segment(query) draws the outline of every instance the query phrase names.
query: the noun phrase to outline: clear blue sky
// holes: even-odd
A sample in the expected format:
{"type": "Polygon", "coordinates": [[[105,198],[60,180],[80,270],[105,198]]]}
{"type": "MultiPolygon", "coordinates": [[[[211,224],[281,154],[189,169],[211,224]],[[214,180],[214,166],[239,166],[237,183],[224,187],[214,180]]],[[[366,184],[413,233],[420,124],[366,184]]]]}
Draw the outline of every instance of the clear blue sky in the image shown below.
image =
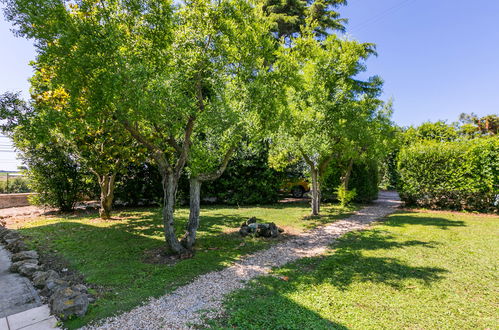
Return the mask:
{"type": "MultiPolygon", "coordinates": [[[[371,42],[377,45],[378,57],[368,60],[369,74],[379,74],[385,82],[383,99],[394,98],[394,121],[402,126],[417,125],[425,121],[446,120],[450,122],[455,121],[462,112],[472,112],[482,115],[499,113],[499,0],[349,0],[349,5],[340,9],[342,16],[350,20],[347,28],[349,36],[363,42],[371,42]]],[[[28,64],[35,54],[32,42],[14,37],[10,31],[10,25],[2,18],[0,22],[0,93],[7,91],[20,91],[27,98],[29,88],[28,81],[32,71],[28,64]]],[[[13,152],[0,152],[0,169],[15,169],[17,165],[13,152]]],[[[0,137],[0,150],[8,149],[6,139],[0,137]]]]}

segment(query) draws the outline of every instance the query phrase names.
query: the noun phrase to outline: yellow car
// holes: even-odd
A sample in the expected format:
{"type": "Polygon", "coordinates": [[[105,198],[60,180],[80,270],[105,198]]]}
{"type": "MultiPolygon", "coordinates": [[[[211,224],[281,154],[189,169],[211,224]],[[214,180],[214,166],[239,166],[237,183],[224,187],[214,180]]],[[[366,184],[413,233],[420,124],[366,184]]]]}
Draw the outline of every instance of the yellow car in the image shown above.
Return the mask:
{"type": "Polygon", "coordinates": [[[301,198],[306,192],[310,191],[310,185],[305,179],[301,178],[287,178],[289,179],[285,179],[281,187],[281,192],[287,193],[291,193],[292,196],[296,198],[301,198]]]}

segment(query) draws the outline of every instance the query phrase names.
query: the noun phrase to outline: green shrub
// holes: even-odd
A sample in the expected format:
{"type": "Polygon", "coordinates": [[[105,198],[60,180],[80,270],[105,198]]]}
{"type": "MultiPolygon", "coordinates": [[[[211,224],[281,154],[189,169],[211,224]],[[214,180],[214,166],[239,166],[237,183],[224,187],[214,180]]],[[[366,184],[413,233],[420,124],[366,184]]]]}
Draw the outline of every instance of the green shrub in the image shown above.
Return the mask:
{"type": "Polygon", "coordinates": [[[250,146],[245,146],[237,151],[229,163],[226,170],[220,178],[212,182],[203,183],[201,194],[201,198],[216,197],[217,202],[238,205],[265,204],[274,203],[278,201],[279,197],[279,189],[283,181],[283,173],[271,168],[268,164],[268,146],[264,141],[250,146]]]}
{"type": "Polygon", "coordinates": [[[346,206],[354,199],[357,194],[356,193],[356,189],[350,190],[345,189],[344,185],[340,185],[337,189],[336,191],[338,200],[340,201],[340,205],[342,206],[346,206]]]}
{"type": "Polygon", "coordinates": [[[129,206],[150,205],[160,205],[163,197],[162,178],[156,165],[146,162],[141,164],[130,164],[127,168],[124,174],[120,175],[117,180],[114,194],[115,202],[121,204],[129,206]]]}
{"type": "Polygon", "coordinates": [[[30,201],[35,204],[42,205],[48,205],[59,208],[62,211],[72,211],[76,203],[89,193],[89,181],[85,174],[86,173],[74,159],[74,158],[63,149],[56,145],[34,148],[22,153],[23,162],[28,165],[29,170],[27,172],[30,188],[39,194],[32,197],[30,201]]]}
{"type": "Polygon", "coordinates": [[[427,142],[418,144],[402,149],[398,157],[398,168],[400,176],[399,185],[399,191],[402,198],[407,204],[431,208],[439,208],[476,211],[497,211],[498,207],[496,199],[499,192],[499,138],[494,137],[455,142],[427,142]]]}
{"type": "MultiPolygon", "coordinates": [[[[355,162],[353,165],[348,187],[349,190],[355,190],[356,194],[352,201],[363,203],[369,202],[377,198],[378,192],[379,176],[377,162],[373,161],[355,162]]],[[[337,189],[341,183],[341,178],[344,174],[347,164],[339,162],[332,162],[329,166],[323,178],[321,189],[321,193],[324,200],[339,200],[337,193],[337,189]]]]}

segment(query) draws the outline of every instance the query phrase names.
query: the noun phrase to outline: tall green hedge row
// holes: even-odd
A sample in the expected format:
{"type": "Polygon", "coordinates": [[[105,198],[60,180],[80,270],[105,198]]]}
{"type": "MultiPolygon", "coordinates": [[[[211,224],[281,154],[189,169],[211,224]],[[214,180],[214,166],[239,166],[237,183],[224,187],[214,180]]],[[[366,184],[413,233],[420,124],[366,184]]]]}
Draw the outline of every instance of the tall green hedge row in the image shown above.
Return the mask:
{"type": "Polygon", "coordinates": [[[424,207],[487,212],[497,212],[499,207],[499,137],[488,137],[464,141],[448,142],[427,142],[404,148],[400,151],[398,158],[398,169],[400,177],[399,190],[401,197],[407,204],[424,207]]]}

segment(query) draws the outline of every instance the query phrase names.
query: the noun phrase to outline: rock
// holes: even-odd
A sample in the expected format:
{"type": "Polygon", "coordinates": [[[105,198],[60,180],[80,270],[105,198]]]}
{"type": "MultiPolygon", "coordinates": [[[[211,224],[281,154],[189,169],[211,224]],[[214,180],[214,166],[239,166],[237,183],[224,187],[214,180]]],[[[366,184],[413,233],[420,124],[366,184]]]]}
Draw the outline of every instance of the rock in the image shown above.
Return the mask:
{"type": "Polygon", "coordinates": [[[17,240],[21,238],[20,234],[17,232],[15,231],[9,230],[4,234],[3,239],[3,241],[7,244],[8,244],[13,241],[17,240]]]}
{"type": "Polygon", "coordinates": [[[88,289],[85,285],[81,284],[76,284],[78,285],[73,286],[73,290],[74,289],[82,293],[87,293],[88,289]]]}
{"type": "Polygon", "coordinates": [[[67,319],[74,316],[82,316],[86,313],[88,306],[89,302],[88,298],[86,294],[82,293],[73,287],[66,287],[68,288],[59,289],[51,296],[49,301],[51,306],[51,312],[55,315],[59,317],[63,320],[67,319]]]}
{"type": "Polygon", "coordinates": [[[275,223],[260,223],[256,222],[256,218],[253,217],[241,225],[239,232],[241,236],[246,236],[250,234],[253,234],[258,237],[272,237],[274,238],[279,236],[284,230],[276,226],[275,223]]]}
{"type": "Polygon", "coordinates": [[[34,259],[25,259],[27,260],[23,260],[12,263],[9,269],[12,272],[19,272],[20,265],[21,266],[25,264],[32,264],[36,265],[38,264],[38,260],[34,259]]]}
{"type": "Polygon", "coordinates": [[[69,287],[69,283],[59,278],[51,278],[46,280],[45,289],[44,287],[43,293],[47,295],[49,295],[60,289],[66,288],[69,287]]]}
{"type": "Polygon", "coordinates": [[[11,259],[14,262],[27,259],[38,259],[39,257],[37,252],[33,250],[28,250],[30,251],[22,251],[18,253],[12,255],[11,259]]]}
{"type": "Polygon", "coordinates": [[[41,268],[42,267],[37,264],[30,263],[27,263],[20,265],[18,269],[19,274],[20,274],[27,277],[32,277],[35,272],[40,270],[41,268]]]}
{"type": "Polygon", "coordinates": [[[6,246],[7,249],[13,253],[17,253],[22,251],[27,250],[27,246],[25,244],[21,239],[16,239],[18,240],[11,240],[6,246]]]}
{"type": "Polygon", "coordinates": [[[46,272],[40,271],[38,271],[33,274],[32,280],[35,287],[40,288],[40,289],[45,287],[47,282],[48,281],[52,280],[59,279],[59,274],[52,270],[50,270],[46,272]]]}
{"type": "Polygon", "coordinates": [[[9,233],[9,230],[5,227],[1,225],[0,226],[0,239],[4,239],[2,238],[9,233]]]}

